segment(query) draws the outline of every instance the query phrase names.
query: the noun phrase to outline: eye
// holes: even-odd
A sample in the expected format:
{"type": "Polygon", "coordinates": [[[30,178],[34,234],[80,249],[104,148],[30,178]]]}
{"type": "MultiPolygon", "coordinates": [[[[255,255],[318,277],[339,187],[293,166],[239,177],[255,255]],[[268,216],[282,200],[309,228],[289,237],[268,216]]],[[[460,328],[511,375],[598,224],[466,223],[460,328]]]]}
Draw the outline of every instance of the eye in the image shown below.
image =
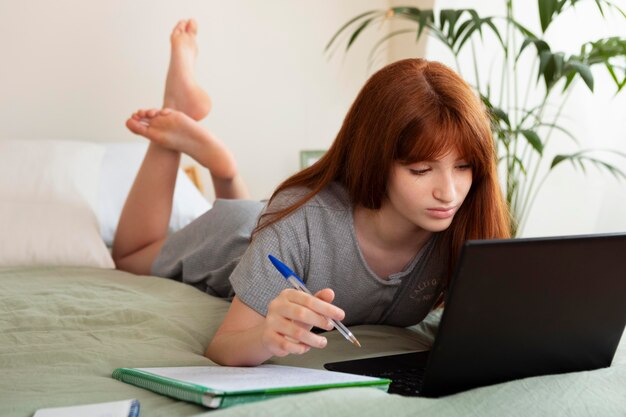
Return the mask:
{"type": "Polygon", "coordinates": [[[411,174],[419,176],[424,175],[431,170],[429,169],[431,168],[410,168],[409,171],[411,174]]]}
{"type": "Polygon", "coordinates": [[[461,163],[456,165],[457,169],[462,170],[470,170],[473,168],[471,164],[467,163],[461,163]]]}

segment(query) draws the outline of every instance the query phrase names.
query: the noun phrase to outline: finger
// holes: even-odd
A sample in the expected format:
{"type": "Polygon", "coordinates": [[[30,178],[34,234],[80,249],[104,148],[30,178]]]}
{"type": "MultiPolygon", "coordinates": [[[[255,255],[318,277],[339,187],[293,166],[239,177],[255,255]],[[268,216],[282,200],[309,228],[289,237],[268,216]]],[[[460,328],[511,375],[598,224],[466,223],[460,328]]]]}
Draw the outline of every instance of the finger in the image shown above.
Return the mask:
{"type": "Polygon", "coordinates": [[[334,301],[335,294],[333,290],[329,288],[325,288],[315,293],[315,297],[316,297],[328,303],[332,303],[333,299],[334,301]]]}
{"type": "Polygon", "coordinates": [[[278,297],[271,302],[268,309],[268,313],[266,317],[270,327],[275,329],[280,332],[284,332],[284,319],[291,323],[298,323],[308,331],[314,326],[330,330],[332,329],[332,323],[326,318],[299,305],[278,297]]]}
{"type": "Polygon", "coordinates": [[[295,354],[299,355],[308,352],[312,348],[309,346],[301,343],[292,337],[284,335],[281,331],[277,331],[270,326],[263,332],[263,344],[265,345],[272,355],[279,356],[283,356],[291,354],[295,354]]]}
{"type": "MultiPolygon", "coordinates": [[[[269,303],[267,318],[269,322],[273,323],[279,319],[286,319],[290,321],[300,323],[309,330],[313,326],[328,330],[332,330],[332,323],[328,318],[317,313],[301,305],[290,300],[286,289],[283,293],[269,303]]],[[[281,324],[271,326],[280,329],[281,324]]]]}
{"type": "Polygon", "coordinates": [[[324,348],[327,344],[327,340],[324,336],[317,335],[309,331],[308,326],[304,326],[293,321],[283,318],[278,318],[273,324],[277,327],[273,327],[276,332],[286,337],[287,341],[300,343],[315,348],[324,348]]]}
{"type": "Polygon", "coordinates": [[[320,315],[337,320],[341,320],[346,316],[343,310],[331,304],[312,295],[296,290],[285,290],[284,292],[287,299],[292,302],[300,305],[320,315]]]}
{"type": "Polygon", "coordinates": [[[302,324],[309,327],[309,328],[313,326],[329,330],[332,329],[332,324],[328,318],[296,303],[288,302],[281,307],[279,315],[285,318],[302,324]]]}
{"type": "Polygon", "coordinates": [[[281,357],[291,354],[302,354],[310,351],[311,347],[298,342],[294,339],[286,336],[277,332],[271,331],[264,342],[268,349],[273,355],[281,357]]]}
{"type": "Polygon", "coordinates": [[[161,108],[160,114],[163,115],[168,115],[172,113],[172,109],[168,108],[163,108],[162,110],[161,108]]]}

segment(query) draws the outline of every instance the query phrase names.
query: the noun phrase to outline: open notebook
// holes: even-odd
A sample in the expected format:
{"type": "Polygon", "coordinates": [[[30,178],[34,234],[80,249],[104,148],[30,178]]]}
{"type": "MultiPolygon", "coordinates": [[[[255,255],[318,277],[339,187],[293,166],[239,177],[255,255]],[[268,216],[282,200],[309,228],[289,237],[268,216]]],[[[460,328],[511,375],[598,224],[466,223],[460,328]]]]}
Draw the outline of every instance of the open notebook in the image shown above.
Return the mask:
{"type": "Polygon", "coordinates": [[[151,368],[118,368],[113,373],[113,378],[161,394],[186,401],[193,402],[211,408],[221,408],[239,404],[273,398],[278,396],[334,388],[357,387],[376,387],[386,391],[391,381],[386,379],[304,368],[275,365],[262,365],[255,367],[204,366],[151,368]]]}

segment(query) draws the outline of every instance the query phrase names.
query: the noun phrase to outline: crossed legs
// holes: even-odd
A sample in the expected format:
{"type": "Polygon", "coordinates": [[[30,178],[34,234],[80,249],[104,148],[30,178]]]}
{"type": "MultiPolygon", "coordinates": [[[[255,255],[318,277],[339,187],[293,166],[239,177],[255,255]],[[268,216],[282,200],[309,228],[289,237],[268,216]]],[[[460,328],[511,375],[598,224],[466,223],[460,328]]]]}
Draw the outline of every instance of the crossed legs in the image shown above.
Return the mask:
{"type": "Polygon", "coordinates": [[[196,83],[194,75],[194,65],[197,52],[196,38],[197,28],[196,22],[191,19],[178,22],[171,34],[171,54],[165,88],[163,109],[138,110],[127,120],[126,125],[129,130],[150,140],[150,145],[124,205],[113,244],[112,255],[118,269],[138,274],[149,274],[154,260],[158,254],[167,236],[175,184],[182,152],[186,153],[210,171],[216,198],[248,198],[246,187],[237,171],[236,163],[232,154],[218,138],[197,122],[207,116],[212,106],[210,98],[196,83]]]}

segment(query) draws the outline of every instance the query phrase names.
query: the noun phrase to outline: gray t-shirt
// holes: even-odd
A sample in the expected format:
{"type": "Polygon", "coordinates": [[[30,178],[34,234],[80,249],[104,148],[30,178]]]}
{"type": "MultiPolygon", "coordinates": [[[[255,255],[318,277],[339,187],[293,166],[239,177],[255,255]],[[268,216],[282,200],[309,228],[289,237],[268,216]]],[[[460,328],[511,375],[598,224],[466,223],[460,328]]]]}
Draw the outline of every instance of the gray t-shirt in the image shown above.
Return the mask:
{"type": "MultiPolygon", "coordinates": [[[[344,325],[385,324],[399,326],[408,326],[420,322],[430,310],[442,291],[443,278],[447,269],[447,259],[435,234],[402,272],[386,277],[378,277],[367,265],[359,248],[354,229],[351,204],[344,188],[336,183],[330,185],[289,216],[265,228],[248,244],[249,237],[263,208],[262,203],[246,201],[218,200],[212,209],[185,228],[169,237],[153,266],[153,274],[175,278],[194,285],[211,294],[223,297],[232,297],[233,291],[241,301],[262,315],[266,315],[269,302],[289,286],[267,258],[271,254],[281,260],[303,279],[310,291],[314,293],[324,288],[332,288],[335,293],[334,303],[345,311],[344,325]]],[[[278,196],[267,210],[272,211],[289,204],[304,191],[292,190],[278,196]]]]}

